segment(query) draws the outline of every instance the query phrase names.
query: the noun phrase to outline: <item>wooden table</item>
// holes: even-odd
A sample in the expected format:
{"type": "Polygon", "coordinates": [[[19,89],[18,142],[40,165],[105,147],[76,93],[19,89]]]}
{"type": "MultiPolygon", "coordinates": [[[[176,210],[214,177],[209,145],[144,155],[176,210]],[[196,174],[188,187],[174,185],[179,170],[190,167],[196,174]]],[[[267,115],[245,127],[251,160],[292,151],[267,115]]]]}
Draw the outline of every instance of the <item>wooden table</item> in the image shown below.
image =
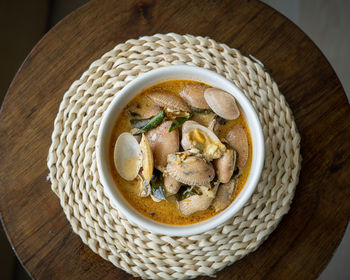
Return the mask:
{"type": "Polygon", "coordinates": [[[92,62],[119,43],[138,36],[171,32],[207,36],[241,50],[244,55],[251,54],[261,60],[279,85],[293,111],[302,139],[301,143],[303,162],[299,185],[290,211],[270,237],[256,252],[218,273],[218,279],[315,279],[328,262],[341,239],[350,215],[350,155],[350,110],[341,85],[331,66],[313,42],[297,27],[274,10],[258,1],[151,1],[106,1],[92,1],[73,13],[56,26],[37,44],[20,69],[10,87],[1,112],[0,138],[1,148],[1,169],[0,206],[3,225],[18,257],[34,279],[132,279],[132,277],[95,254],[74,234],[47,179],[46,159],[55,116],[64,93],[92,62]]]}

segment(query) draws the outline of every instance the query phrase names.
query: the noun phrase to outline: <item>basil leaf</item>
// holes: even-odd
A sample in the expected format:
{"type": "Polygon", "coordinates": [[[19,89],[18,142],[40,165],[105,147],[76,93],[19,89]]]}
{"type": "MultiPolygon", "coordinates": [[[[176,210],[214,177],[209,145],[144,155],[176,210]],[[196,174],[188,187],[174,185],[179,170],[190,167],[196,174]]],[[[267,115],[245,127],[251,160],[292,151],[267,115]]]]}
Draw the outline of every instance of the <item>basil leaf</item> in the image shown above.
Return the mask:
{"type": "Polygon", "coordinates": [[[136,135],[144,133],[156,127],[163,121],[165,114],[163,110],[158,113],[158,114],[151,118],[147,124],[145,125],[139,130],[135,133],[132,135],[136,135]]]}
{"type": "Polygon", "coordinates": [[[201,195],[202,193],[199,188],[192,186],[182,186],[176,195],[176,197],[177,201],[181,201],[190,197],[194,195],[201,195]]]}
{"type": "Polygon", "coordinates": [[[171,125],[169,129],[169,133],[170,132],[176,129],[177,128],[181,127],[183,124],[185,122],[191,118],[193,116],[191,115],[190,115],[186,117],[177,117],[173,120],[171,125]]]}
{"type": "Polygon", "coordinates": [[[154,197],[160,200],[166,200],[165,192],[164,187],[163,178],[160,174],[159,176],[153,176],[150,183],[151,187],[151,192],[154,197]]]}

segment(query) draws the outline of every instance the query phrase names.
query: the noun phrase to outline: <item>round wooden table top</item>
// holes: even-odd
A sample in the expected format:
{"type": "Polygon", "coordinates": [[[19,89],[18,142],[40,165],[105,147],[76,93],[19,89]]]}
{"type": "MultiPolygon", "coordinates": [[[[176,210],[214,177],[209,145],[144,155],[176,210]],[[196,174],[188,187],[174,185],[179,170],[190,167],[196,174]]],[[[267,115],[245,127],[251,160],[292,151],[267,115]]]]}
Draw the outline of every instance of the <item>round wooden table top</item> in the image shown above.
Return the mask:
{"type": "Polygon", "coordinates": [[[51,190],[47,175],[46,159],[51,140],[54,120],[64,93],[75,80],[79,78],[92,62],[119,43],[139,36],[170,32],[206,36],[240,50],[245,55],[251,54],[263,62],[291,106],[301,137],[301,148],[303,159],[300,179],[291,209],[276,229],[258,250],[218,273],[218,279],[315,279],[328,262],[341,239],[348,222],[350,211],[350,109],[342,87],[332,68],[314,43],[297,27],[273,9],[258,1],[212,1],[208,0],[192,1],[161,1],[145,0],[113,1],[93,1],[74,12],[48,32],[32,51],[18,72],[10,87],[2,109],[0,126],[1,160],[0,206],[3,225],[18,257],[34,279],[130,279],[134,278],[93,253],[72,230],[64,214],[57,197],[51,190]]]}

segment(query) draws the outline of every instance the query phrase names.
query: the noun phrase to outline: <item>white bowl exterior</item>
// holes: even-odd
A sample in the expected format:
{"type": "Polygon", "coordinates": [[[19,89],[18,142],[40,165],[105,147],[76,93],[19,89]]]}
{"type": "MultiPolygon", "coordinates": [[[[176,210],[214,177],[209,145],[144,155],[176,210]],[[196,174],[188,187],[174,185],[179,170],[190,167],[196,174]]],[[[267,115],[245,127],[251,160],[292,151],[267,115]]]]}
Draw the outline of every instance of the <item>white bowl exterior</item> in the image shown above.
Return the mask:
{"type": "Polygon", "coordinates": [[[115,97],[104,114],[99,129],[96,150],[96,155],[98,170],[101,182],[104,187],[105,192],[110,199],[111,203],[131,222],[145,229],[158,234],[162,234],[172,236],[183,236],[199,234],[214,228],[225,222],[239,211],[252,195],[258,183],[262,170],[264,162],[264,140],[262,128],[257,115],[252,105],[239,88],[222,76],[216,73],[206,69],[193,66],[181,65],[175,66],[168,66],[156,69],[141,75],[124,87],[115,97]],[[205,221],[195,224],[181,226],[179,225],[169,225],[157,222],[143,215],[134,209],[124,198],[116,186],[111,174],[109,163],[108,151],[109,143],[114,123],[119,114],[132,98],[144,89],[160,82],[168,80],[180,80],[178,79],[192,80],[202,82],[212,86],[226,91],[234,96],[238,102],[247,122],[251,134],[252,142],[252,163],[250,173],[245,185],[236,199],[224,211],[205,221]]]}

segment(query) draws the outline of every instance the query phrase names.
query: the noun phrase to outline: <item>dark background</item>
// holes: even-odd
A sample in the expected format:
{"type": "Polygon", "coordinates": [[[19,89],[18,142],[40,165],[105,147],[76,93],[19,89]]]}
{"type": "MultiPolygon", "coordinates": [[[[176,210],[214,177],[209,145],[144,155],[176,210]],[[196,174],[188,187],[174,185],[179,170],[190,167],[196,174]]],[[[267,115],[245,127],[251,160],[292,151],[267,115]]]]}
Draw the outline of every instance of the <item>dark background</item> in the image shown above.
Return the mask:
{"type": "MultiPolygon", "coordinates": [[[[1,32],[0,55],[0,105],[2,103],[8,88],[16,73],[35,44],[58,22],[71,12],[89,1],[87,0],[0,0],[0,28],[1,32]]],[[[0,229],[0,280],[20,280],[31,279],[29,277],[17,259],[7,239],[2,227],[0,229]]]]}

